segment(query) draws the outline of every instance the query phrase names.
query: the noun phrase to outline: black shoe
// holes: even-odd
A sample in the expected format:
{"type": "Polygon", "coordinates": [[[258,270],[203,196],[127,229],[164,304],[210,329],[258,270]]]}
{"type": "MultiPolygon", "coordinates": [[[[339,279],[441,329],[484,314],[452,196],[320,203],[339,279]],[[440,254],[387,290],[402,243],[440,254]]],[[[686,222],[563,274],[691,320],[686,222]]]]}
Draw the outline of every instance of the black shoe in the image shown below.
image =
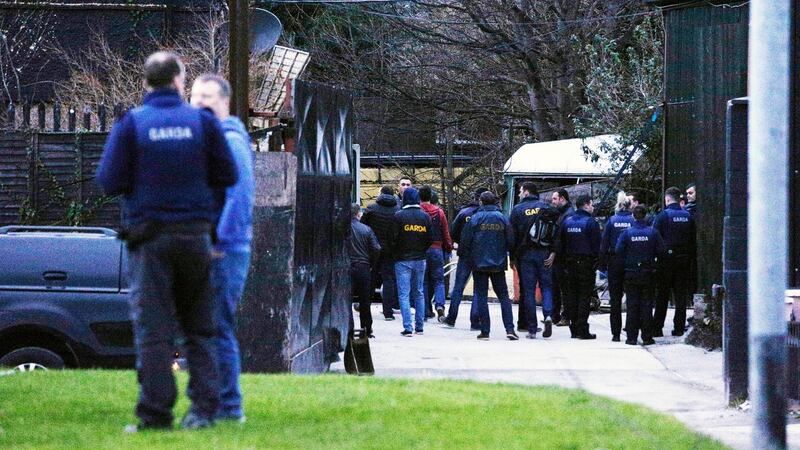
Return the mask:
{"type": "Polygon", "coordinates": [[[444,321],[445,317],[444,312],[444,308],[440,307],[436,309],[437,318],[440,323],[441,323],[444,321]]]}
{"type": "Polygon", "coordinates": [[[657,329],[653,331],[652,336],[653,337],[663,337],[663,332],[661,329],[657,329]]]}
{"type": "Polygon", "coordinates": [[[536,333],[527,333],[525,337],[527,338],[525,339],[536,339],[536,333]]]}
{"type": "Polygon", "coordinates": [[[401,336],[407,337],[411,337],[413,336],[413,332],[408,330],[404,330],[401,332],[401,336]]]}
{"type": "Polygon", "coordinates": [[[648,339],[643,339],[643,341],[642,345],[646,346],[648,345],[652,345],[656,343],[656,342],[654,339],[650,338],[648,339]]]}
{"type": "Polygon", "coordinates": [[[454,322],[449,320],[446,317],[443,321],[442,319],[442,324],[446,327],[450,328],[454,328],[455,324],[454,322]]]}
{"type": "Polygon", "coordinates": [[[621,340],[619,335],[613,335],[612,340],[612,342],[620,342],[621,340]]]}
{"type": "Polygon", "coordinates": [[[180,427],[185,430],[193,430],[211,427],[214,425],[214,420],[210,418],[203,417],[193,412],[190,412],[182,419],[180,427]]]}
{"type": "Polygon", "coordinates": [[[578,336],[578,339],[583,340],[591,340],[596,339],[596,335],[588,332],[578,336]]]}
{"type": "Polygon", "coordinates": [[[684,332],[682,331],[673,330],[671,334],[672,336],[677,337],[683,336],[684,332]]]}
{"type": "Polygon", "coordinates": [[[423,335],[423,331],[422,329],[418,329],[416,330],[415,330],[414,334],[419,335],[423,335]]]}
{"type": "Polygon", "coordinates": [[[552,322],[551,318],[547,317],[549,318],[545,318],[544,325],[544,331],[542,335],[545,339],[551,337],[552,333],[552,322]]]}
{"type": "Polygon", "coordinates": [[[509,331],[508,330],[506,336],[508,340],[514,341],[519,340],[519,336],[512,330],[509,331]]]}
{"type": "Polygon", "coordinates": [[[385,321],[394,321],[395,319],[395,317],[393,316],[385,316],[385,321]]]}
{"type": "Polygon", "coordinates": [[[633,340],[627,340],[626,339],[625,344],[630,345],[637,345],[637,341],[633,340]]]}
{"type": "Polygon", "coordinates": [[[478,341],[479,340],[484,340],[488,341],[490,338],[489,339],[489,334],[481,333],[477,336],[478,341]]]}

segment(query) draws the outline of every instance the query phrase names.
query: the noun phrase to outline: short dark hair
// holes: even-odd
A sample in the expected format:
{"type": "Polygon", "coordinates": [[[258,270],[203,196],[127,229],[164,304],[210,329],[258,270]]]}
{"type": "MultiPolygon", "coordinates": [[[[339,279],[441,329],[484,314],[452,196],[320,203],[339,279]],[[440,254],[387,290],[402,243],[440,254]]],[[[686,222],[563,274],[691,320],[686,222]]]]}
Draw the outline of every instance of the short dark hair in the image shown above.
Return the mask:
{"type": "Polygon", "coordinates": [[[691,188],[695,188],[696,186],[697,185],[693,182],[689,182],[691,183],[687,184],[685,190],[687,190],[691,188]]]}
{"type": "Polygon", "coordinates": [[[394,193],[395,192],[393,187],[388,185],[385,185],[381,187],[380,192],[382,194],[393,195],[394,193]]]}
{"type": "Polygon", "coordinates": [[[430,201],[432,197],[432,188],[428,185],[424,185],[418,189],[419,192],[420,200],[426,202],[430,202],[430,201]]]}
{"type": "Polygon", "coordinates": [[[568,202],[570,201],[570,199],[569,192],[565,189],[561,188],[556,191],[560,197],[564,199],[568,202]]]}
{"type": "Polygon", "coordinates": [[[351,205],[351,209],[352,217],[355,218],[356,218],[361,211],[361,205],[358,203],[352,203],[351,205]]]}
{"type": "Polygon", "coordinates": [[[522,184],[522,190],[527,192],[532,195],[538,195],[538,189],[535,183],[531,182],[532,181],[527,181],[522,184]]]}
{"type": "Polygon", "coordinates": [[[665,190],[665,196],[669,197],[674,201],[678,202],[681,200],[682,192],[681,190],[674,186],[670,187],[665,190]]]}
{"type": "Polygon", "coordinates": [[[581,208],[586,205],[591,204],[592,199],[590,198],[592,197],[587,194],[581,194],[576,198],[575,203],[576,208],[581,208]]]}
{"type": "Polygon", "coordinates": [[[480,201],[482,205],[493,205],[497,204],[498,199],[496,195],[490,191],[486,191],[480,194],[480,201]]]}
{"type": "Polygon", "coordinates": [[[633,193],[629,193],[629,194],[633,200],[640,203],[644,203],[643,198],[641,193],[635,192],[631,192],[633,193]]]}
{"type": "Polygon", "coordinates": [[[177,54],[167,51],[160,51],[150,55],[146,60],[144,66],[144,75],[148,86],[154,89],[165,88],[170,86],[173,82],[174,78],[184,72],[184,66],[177,54]]]}
{"type": "Polygon", "coordinates": [[[438,205],[439,203],[439,197],[436,191],[432,191],[431,199],[430,202],[434,205],[438,205]]]}
{"type": "Polygon", "coordinates": [[[474,198],[475,200],[479,200],[482,193],[489,191],[488,190],[488,189],[484,187],[479,187],[481,188],[477,188],[474,193],[474,198]]]}
{"type": "Polygon", "coordinates": [[[230,84],[226,79],[221,76],[217,74],[209,73],[205,73],[197,77],[195,80],[204,83],[213,82],[217,84],[220,90],[220,95],[225,98],[230,98],[232,92],[230,84]]]}
{"type": "Polygon", "coordinates": [[[633,213],[634,219],[639,220],[644,220],[647,214],[647,208],[643,205],[637,205],[637,206],[633,208],[633,213]]]}

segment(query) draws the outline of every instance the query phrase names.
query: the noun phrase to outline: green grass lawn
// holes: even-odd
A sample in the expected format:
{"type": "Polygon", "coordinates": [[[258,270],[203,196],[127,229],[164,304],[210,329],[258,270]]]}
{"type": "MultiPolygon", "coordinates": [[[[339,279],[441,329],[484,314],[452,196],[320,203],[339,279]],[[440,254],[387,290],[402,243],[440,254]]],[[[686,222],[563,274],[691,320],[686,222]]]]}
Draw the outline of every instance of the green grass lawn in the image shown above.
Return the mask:
{"type": "MultiPolygon", "coordinates": [[[[236,448],[407,449],[411,448],[584,449],[612,448],[645,449],[701,449],[724,448],[720,443],[694,433],[674,419],[643,408],[576,391],[550,387],[532,387],[453,381],[414,381],[327,375],[322,376],[250,375],[242,377],[248,421],[244,424],[225,423],[204,431],[149,432],[126,436],[122,432],[124,425],[135,421],[132,411],[137,396],[134,371],[53,371],[0,376],[0,448],[191,448],[236,448]]],[[[175,412],[180,418],[188,405],[183,392],[175,412]]],[[[179,376],[180,386],[185,390],[186,376],[179,376]]]]}

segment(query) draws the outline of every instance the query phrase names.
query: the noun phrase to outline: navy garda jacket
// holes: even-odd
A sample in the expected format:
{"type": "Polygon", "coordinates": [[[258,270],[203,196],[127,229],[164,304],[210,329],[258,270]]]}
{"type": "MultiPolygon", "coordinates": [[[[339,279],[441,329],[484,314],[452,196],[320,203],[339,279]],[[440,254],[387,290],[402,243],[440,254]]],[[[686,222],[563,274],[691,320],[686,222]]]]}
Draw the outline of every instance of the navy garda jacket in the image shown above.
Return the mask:
{"type": "Polygon", "coordinates": [[[479,208],[464,228],[461,239],[460,249],[472,263],[473,270],[483,272],[499,272],[507,270],[508,255],[514,248],[514,231],[509,221],[502,213],[500,208],[496,205],[487,205],[479,208]]]}
{"type": "Polygon", "coordinates": [[[656,217],[653,223],[653,228],[658,231],[662,238],[668,255],[683,256],[692,256],[695,252],[695,223],[690,213],[682,209],[678,203],[674,203],[669,205],[660,213],[656,217]]]}
{"type": "Polygon", "coordinates": [[[600,227],[596,220],[587,212],[579,208],[575,213],[565,219],[560,230],[561,234],[561,248],[564,255],[568,257],[582,256],[585,257],[598,257],[601,238],[600,227]]]}
{"type": "Polygon", "coordinates": [[[480,206],[479,204],[473,202],[461,209],[451,225],[451,230],[450,232],[453,242],[459,243],[459,247],[457,250],[457,256],[463,256],[462,250],[460,245],[462,232],[466,224],[470,221],[472,216],[476,213],[480,206]]]}
{"type": "Polygon", "coordinates": [[[514,230],[514,239],[515,247],[512,252],[516,255],[530,249],[546,249],[555,252],[559,246],[557,242],[548,248],[539,246],[531,243],[527,237],[530,229],[542,209],[550,208],[550,205],[540,200],[538,196],[530,196],[522,199],[512,210],[510,217],[510,222],[514,230]]]}
{"type": "Polygon", "coordinates": [[[624,259],[626,276],[636,276],[649,275],[655,269],[655,259],[665,251],[664,243],[662,238],[658,232],[654,228],[647,225],[645,221],[636,221],[633,225],[622,233],[619,238],[616,245],[616,251],[617,255],[624,259]]]}
{"type": "Polygon", "coordinates": [[[126,225],[131,226],[148,221],[175,223],[201,221],[216,222],[224,200],[225,188],[234,185],[238,179],[236,163],[227,143],[220,123],[210,112],[192,107],[183,101],[177,91],[170,89],[154,90],[145,96],[143,105],[129,112],[114,125],[107,140],[96,178],[107,195],[123,195],[123,206],[126,225]]]}
{"type": "Polygon", "coordinates": [[[622,210],[618,212],[609,219],[603,231],[600,246],[600,255],[606,255],[615,253],[616,246],[619,236],[635,222],[635,220],[631,212],[622,210]]]}
{"type": "Polygon", "coordinates": [[[393,237],[392,241],[394,261],[413,261],[426,259],[426,252],[433,242],[432,222],[428,214],[422,210],[419,204],[419,195],[417,190],[413,188],[407,188],[404,192],[403,202],[405,206],[395,214],[393,225],[393,237]]]}

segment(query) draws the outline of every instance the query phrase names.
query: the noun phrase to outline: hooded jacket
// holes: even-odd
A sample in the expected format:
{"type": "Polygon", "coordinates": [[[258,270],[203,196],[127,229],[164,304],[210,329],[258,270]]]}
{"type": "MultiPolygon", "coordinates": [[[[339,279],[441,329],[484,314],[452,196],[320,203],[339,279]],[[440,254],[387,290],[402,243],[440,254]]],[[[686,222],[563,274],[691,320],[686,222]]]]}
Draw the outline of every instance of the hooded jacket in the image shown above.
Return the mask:
{"type": "Polygon", "coordinates": [[[431,245],[431,248],[440,248],[448,253],[452,251],[453,247],[453,242],[450,235],[448,222],[444,211],[438,206],[425,202],[427,203],[421,203],[421,209],[428,214],[431,219],[433,226],[432,230],[434,240],[431,245]]]}
{"type": "Polygon", "coordinates": [[[361,222],[371,228],[377,237],[380,244],[383,249],[381,257],[387,260],[390,256],[389,251],[391,244],[393,229],[394,216],[396,212],[400,210],[397,199],[394,195],[386,194],[380,194],[374,203],[368,206],[362,216],[361,222]]]}
{"type": "Polygon", "coordinates": [[[253,172],[253,162],[254,154],[250,147],[250,138],[241,120],[233,115],[222,121],[222,127],[237,166],[238,180],[236,184],[226,189],[224,203],[217,227],[217,249],[224,251],[228,250],[249,251],[252,239],[252,221],[255,187],[253,172]]]}
{"type": "Polygon", "coordinates": [[[403,201],[404,207],[394,215],[392,238],[393,254],[395,261],[413,261],[426,259],[426,253],[433,240],[431,219],[428,214],[421,210],[418,191],[413,188],[407,188],[404,192],[403,201]]]}
{"type": "Polygon", "coordinates": [[[464,228],[460,249],[471,262],[475,271],[486,272],[501,272],[507,269],[508,254],[514,249],[514,231],[509,221],[502,213],[500,208],[496,205],[487,205],[479,208],[464,228]]]}

